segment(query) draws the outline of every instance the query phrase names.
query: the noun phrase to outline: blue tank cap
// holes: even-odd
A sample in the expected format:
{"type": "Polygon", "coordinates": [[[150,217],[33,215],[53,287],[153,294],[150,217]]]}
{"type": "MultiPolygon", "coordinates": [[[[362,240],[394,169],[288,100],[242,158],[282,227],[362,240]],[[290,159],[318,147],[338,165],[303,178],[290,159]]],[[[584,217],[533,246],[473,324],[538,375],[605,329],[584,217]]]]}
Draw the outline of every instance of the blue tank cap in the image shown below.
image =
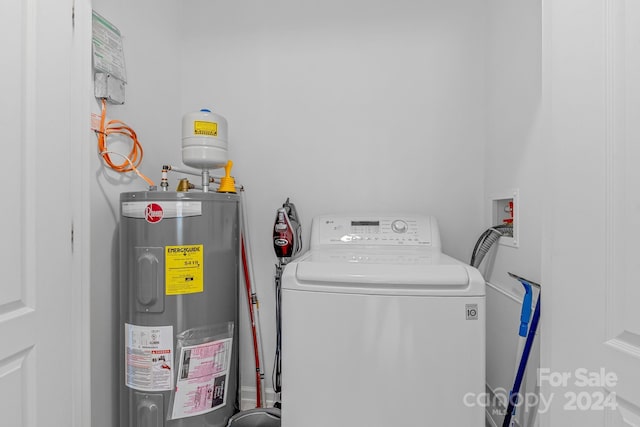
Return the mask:
{"type": "Polygon", "coordinates": [[[211,110],[207,109],[201,109],[200,112],[204,112],[211,113],[211,110]]]}

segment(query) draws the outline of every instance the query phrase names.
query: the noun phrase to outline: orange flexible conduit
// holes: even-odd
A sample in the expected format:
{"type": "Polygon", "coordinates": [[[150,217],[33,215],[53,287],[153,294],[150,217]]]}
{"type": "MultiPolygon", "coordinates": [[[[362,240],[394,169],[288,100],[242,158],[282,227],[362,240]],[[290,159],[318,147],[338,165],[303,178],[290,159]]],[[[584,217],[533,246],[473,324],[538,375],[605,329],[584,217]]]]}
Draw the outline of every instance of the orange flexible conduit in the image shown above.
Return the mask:
{"type": "Polygon", "coordinates": [[[143,154],[143,150],[141,145],[134,130],[120,120],[111,120],[105,124],[106,116],[106,99],[103,98],[100,124],[100,128],[97,133],[98,137],[98,144],[99,152],[108,166],[112,169],[118,172],[124,173],[133,171],[150,186],[154,186],[154,182],[140,172],[137,168],[142,162],[143,154]],[[111,160],[110,153],[107,148],[107,137],[112,134],[120,134],[132,140],[132,147],[128,156],[123,156],[126,160],[120,164],[116,164],[111,160]]]}

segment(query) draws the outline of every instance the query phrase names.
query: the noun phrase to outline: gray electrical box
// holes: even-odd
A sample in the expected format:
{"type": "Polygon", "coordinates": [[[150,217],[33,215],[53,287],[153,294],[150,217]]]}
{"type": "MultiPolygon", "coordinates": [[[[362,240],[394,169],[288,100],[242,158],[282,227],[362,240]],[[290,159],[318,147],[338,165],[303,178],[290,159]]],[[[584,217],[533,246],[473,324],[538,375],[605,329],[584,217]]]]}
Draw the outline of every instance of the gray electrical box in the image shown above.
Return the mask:
{"type": "Polygon", "coordinates": [[[96,72],[94,76],[94,97],[107,99],[107,101],[113,104],[125,104],[125,83],[109,74],[100,72],[96,72]]]}

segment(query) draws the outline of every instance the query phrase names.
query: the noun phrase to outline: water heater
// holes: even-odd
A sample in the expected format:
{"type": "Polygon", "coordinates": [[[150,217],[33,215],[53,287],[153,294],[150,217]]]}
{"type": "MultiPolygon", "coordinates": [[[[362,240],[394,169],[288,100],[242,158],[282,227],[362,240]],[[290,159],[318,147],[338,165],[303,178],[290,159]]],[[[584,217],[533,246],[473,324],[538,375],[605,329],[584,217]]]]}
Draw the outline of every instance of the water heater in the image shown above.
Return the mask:
{"type": "Polygon", "coordinates": [[[120,199],[120,379],[120,427],[224,427],[237,408],[238,372],[238,313],[239,195],[205,192],[149,192],[122,193],[120,199]]]}

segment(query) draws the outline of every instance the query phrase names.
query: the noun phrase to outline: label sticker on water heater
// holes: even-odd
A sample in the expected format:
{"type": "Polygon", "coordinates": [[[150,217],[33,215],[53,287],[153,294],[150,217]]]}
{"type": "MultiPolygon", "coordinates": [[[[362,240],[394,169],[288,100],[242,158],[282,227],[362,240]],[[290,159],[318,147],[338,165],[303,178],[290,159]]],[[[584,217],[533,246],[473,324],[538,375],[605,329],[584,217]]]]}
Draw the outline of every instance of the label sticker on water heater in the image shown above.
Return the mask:
{"type": "Polygon", "coordinates": [[[125,341],[125,383],[127,387],[142,391],[166,391],[172,389],[173,347],[173,326],[139,326],[125,323],[124,327],[125,341]]]}
{"type": "Polygon", "coordinates": [[[204,245],[183,245],[181,246],[165,246],[165,279],[166,277],[165,291],[166,295],[176,295],[189,294],[203,292],[203,259],[204,245]]]}
{"type": "Polygon", "coordinates": [[[225,405],[227,401],[228,379],[232,357],[232,338],[228,338],[196,345],[183,347],[180,352],[178,362],[178,373],[172,413],[172,419],[182,418],[204,414],[215,410],[225,405]]]}

